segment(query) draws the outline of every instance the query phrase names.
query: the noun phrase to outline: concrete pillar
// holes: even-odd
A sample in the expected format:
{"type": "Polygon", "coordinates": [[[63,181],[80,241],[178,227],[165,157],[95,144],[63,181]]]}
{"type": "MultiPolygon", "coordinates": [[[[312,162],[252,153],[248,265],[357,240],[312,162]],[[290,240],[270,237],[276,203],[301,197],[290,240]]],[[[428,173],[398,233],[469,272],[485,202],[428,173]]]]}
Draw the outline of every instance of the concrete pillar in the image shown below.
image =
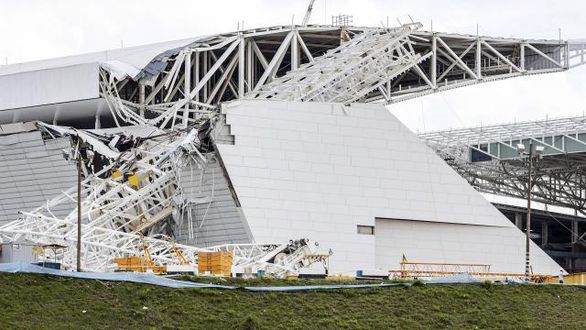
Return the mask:
{"type": "Polygon", "coordinates": [[[515,213],[515,226],[520,229],[522,230],[523,228],[523,217],[521,213],[515,213]]]}

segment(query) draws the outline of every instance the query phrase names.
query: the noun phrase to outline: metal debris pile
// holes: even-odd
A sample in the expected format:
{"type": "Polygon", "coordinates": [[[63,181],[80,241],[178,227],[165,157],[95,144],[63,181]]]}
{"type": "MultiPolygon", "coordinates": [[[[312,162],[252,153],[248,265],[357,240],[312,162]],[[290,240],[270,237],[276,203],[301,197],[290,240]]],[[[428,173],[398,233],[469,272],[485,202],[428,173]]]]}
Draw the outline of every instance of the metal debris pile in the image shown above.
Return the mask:
{"type": "MultiPolygon", "coordinates": [[[[163,130],[152,127],[140,127],[91,131],[37,123],[38,128],[46,135],[53,137],[70,137],[72,145],[71,150],[64,150],[65,157],[82,162],[81,170],[84,179],[81,183],[81,232],[82,270],[96,272],[111,271],[115,269],[114,258],[146,255],[156,265],[196,264],[198,251],[229,251],[233,253],[235,267],[252,266],[277,276],[296,273],[298,269],[311,263],[304,256],[315,251],[315,246],[305,239],[279,244],[260,244],[226,245],[207,248],[200,248],[175,243],[173,229],[184,218],[180,211],[187,202],[178,181],[179,171],[189,165],[204,169],[214,152],[204,141],[212,130],[211,119],[199,128],[208,130],[199,132],[195,127],[179,130],[163,130]]],[[[76,206],[77,188],[73,187],[33,210],[22,212],[22,218],[0,227],[0,239],[4,242],[30,241],[42,245],[55,244],[67,247],[60,260],[66,269],[73,269],[76,262],[76,253],[78,210],[76,206]],[[71,211],[61,217],[52,212],[65,206],[71,211]]]]}

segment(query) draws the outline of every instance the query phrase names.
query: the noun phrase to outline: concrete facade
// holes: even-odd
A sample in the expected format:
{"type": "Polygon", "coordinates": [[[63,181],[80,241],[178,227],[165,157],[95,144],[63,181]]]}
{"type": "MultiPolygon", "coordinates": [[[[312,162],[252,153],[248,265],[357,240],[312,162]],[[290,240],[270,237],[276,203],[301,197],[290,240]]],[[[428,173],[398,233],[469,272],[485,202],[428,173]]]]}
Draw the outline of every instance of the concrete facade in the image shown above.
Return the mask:
{"type": "MultiPolygon", "coordinates": [[[[223,110],[235,141],[234,145],[217,145],[254,239],[258,242],[272,242],[304,237],[317,241],[334,252],[331,262],[333,272],[352,272],[359,269],[397,269],[402,253],[411,254],[420,261],[491,263],[493,271],[524,272],[524,235],[495,208],[381,105],[308,103],[257,101],[237,101],[225,105],[223,110]],[[358,234],[357,225],[375,226],[375,235],[358,234]],[[376,218],[402,221],[386,220],[390,226],[377,224],[376,218]]],[[[560,267],[534,244],[533,272],[558,274],[560,267]]]]}

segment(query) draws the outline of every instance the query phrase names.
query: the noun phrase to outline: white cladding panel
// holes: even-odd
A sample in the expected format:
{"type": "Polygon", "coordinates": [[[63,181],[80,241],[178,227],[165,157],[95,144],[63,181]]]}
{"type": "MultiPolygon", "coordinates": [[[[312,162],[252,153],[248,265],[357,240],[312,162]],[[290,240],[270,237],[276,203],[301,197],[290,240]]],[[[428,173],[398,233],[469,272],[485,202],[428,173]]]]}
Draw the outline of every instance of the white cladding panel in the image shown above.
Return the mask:
{"type": "MultiPolygon", "coordinates": [[[[491,264],[491,272],[506,272],[525,273],[525,247],[524,234],[515,228],[441,223],[388,219],[376,219],[375,232],[376,267],[384,269],[400,269],[400,262],[404,254],[409,262],[438,262],[491,264]]],[[[531,263],[535,272],[550,274],[558,274],[561,268],[556,264],[536,245],[532,243],[531,248],[531,263]]]]}
{"type": "Polygon", "coordinates": [[[220,151],[256,242],[272,242],[304,237],[310,238],[333,250],[332,268],[335,272],[374,268],[375,263],[375,236],[357,234],[357,225],[375,225],[375,218],[385,218],[506,227],[517,230],[506,218],[381,105],[354,104],[348,108],[339,104],[256,101],[238,101],[225,106],[226,119],[235,138],[235,145],[219,145],[220,151]]]}
{"type": "Polygon", "coordinates": [[[69,102],[73,101],[91,99],[99,97],[98,63],[86,63],[72,66],[26,72],[16,74],[0,75],[0,110],[27,107],[48,104],[69,102]]]}

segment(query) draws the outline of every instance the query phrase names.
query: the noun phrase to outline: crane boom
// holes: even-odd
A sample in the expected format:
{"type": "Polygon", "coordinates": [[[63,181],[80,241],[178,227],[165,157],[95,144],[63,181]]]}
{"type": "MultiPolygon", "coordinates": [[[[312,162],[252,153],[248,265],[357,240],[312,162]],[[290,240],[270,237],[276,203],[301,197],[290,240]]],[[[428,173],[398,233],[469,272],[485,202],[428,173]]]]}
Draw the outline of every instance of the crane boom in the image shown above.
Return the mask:
{"type": "Polygon", "coordinates": [[[307,26],[313,7],[313,3],[314,5],[315,0],[310,0],[309,6],[308,7],[304,18],[302,24],[302,26],[307,26]]]}

